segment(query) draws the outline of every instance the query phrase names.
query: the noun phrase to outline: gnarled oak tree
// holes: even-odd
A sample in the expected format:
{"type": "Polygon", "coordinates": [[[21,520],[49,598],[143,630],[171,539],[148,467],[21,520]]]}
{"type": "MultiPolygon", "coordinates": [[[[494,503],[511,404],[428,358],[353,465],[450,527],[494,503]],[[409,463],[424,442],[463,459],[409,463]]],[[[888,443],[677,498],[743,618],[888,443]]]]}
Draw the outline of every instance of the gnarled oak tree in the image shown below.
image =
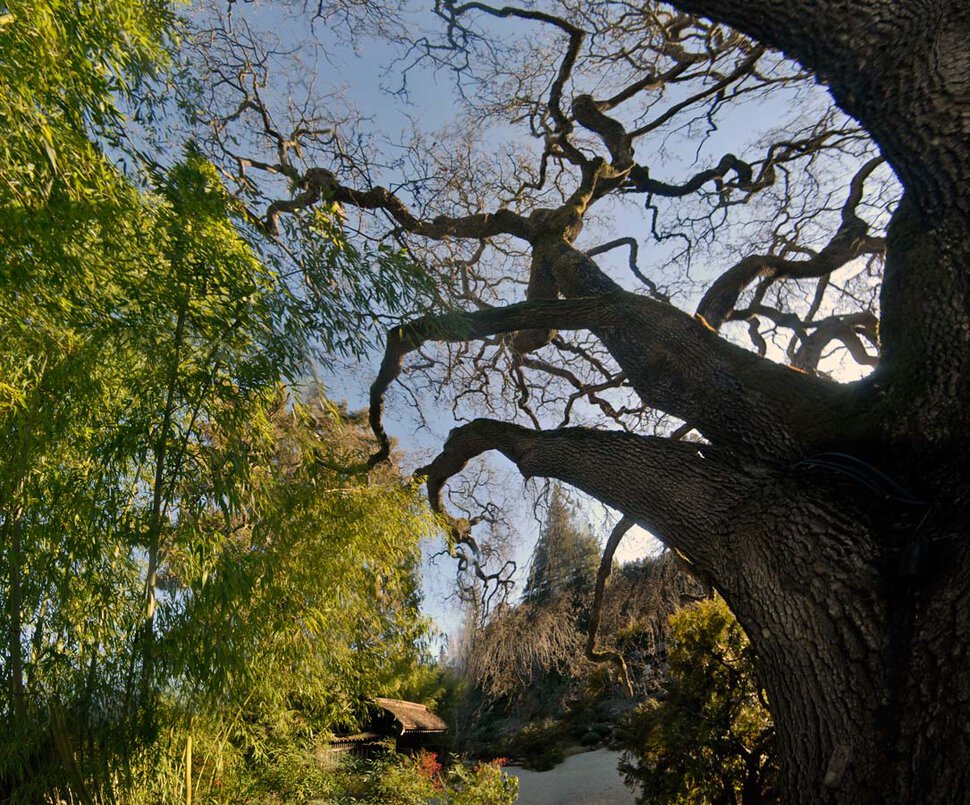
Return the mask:
{"type": "MultiPolygon", "coordinates": [[[[487,166],[475,162],[472,133],[447,145],[416,141],[390,190],[375,182],[376,162],[363,167],[361,142],[300,108],[289,129],[274,120],[261,82],[266,61],[251,40],[217,69],[242,101],[212,120],[211,154],[237,176],[251,204],[260,172],[268,205],[250,219],[277,239],[322,208],[404,248],[448,279],[458,308],[392,328],[372,395],[371,422],[388,455],[382,420],[385,393],[415,354],[432,370],[442,359],[429,345],[446,343],[451,382],[499,409],[503,392],[511,402],[500,418],[477,419],[454,430],[439,456],[422,470],[436,507],[448,480],[479,454],[499,450],[527,477],[554,478],[575,486],[660,536],[723,594],[753,642],[777,726],[786,802],[957,802],[970,797],[970,529],[970,478],[962,448],[970,431],[970,101],[970,8],[961,0],[675,0],[672,5],[589,3],[512,7],[444,1],[436,9],[445,33],[433,40],[385,30],[412,45],[402,65],[424,59],[453,70],[469,107],[467,133],[498,118],[528,128],[531,141],[487,166]],[[778,133],[746,159],[730,154],[680,180],[658,179],[670,126],[704,138],[725,106],[774,91],[797,102],[814,77],[828,87],[837,106],[778,133]],[[677,306],[691,296],[638,267],[640,238],[651,231],[664,249],[682,232],[700,260],[725,221],[739,221],[748,242],[723,261],[692,314],[677,306]],[[647,199],[641,232],[580,248],[582,227],[619,196],[647,199]],[[255,124],[263,155],[247,155],[227,133],[244,118],[255,124]],[[835,347],[866,368],[848,383],[825,362],[835,347]],[[628,248],[636,288],[608,267],[602,254],[628,248]],[[600,419],[612,428],[568,426],[582,404],[600,419]],[[527,44],[503,47],[498,26],[530,31],[527,44]],[[827,158],[850,178],[823,180],[814,168],[827,158]],[[292,193],[271,195],[273,176],[289,178],[292,193]]],[[[467,558],[478,549],[467,520],[455,520],[457,551],[467,558]]]]}

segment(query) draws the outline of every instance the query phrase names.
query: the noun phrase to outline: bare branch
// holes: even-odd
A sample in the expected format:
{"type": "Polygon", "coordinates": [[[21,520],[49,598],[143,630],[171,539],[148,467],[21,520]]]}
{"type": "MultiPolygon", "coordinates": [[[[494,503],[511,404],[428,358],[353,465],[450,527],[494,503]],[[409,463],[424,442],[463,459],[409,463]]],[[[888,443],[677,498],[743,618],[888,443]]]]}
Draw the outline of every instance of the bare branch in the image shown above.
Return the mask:
{"type": "Polygon", "coordinates": [[[629,266],[631,271],[648,289],[651,296],[659,301],[670,302],[670,296],[662,292],[654,282],[643,274],[638,264],[639,245],[635,238],[629,237],[623,237],[608,242],[587,250],[585,254],[590,257],[605,253],[621,246],[626,246],[629,250],[629,266]]]}
{"type": "Polygon", "coordinates": [[[539,11],[508,6],[497,8],[478,2],[471,2],[456,6],[449,6],[457,16],[469,10],[478,10],[493,16],[503,18],[514,17],[528,20],[539,21],[552,25],[567,34],[569,41],[556,78],[552,85],[548,104],[551,113],[559,125],[561,131],[569,131],[570,125],[561,108],[561,101],[565,84],[569,78],[578,56],[585,34],[582,30],[560,17],[539,11]]]}
{"type": "Polygon", "coordinates": [[[832,317],[822,322],[815,323],[815,330],[811,335],[805,338],[795,354],[793,364],[799,368],[809,371],[816,370],[825,347],[833,341],[840,341],[849,352],[855,362],[865,366],[875,366],[878,361],[878,356],[869,353],[859,336],[867,337],[871,344],[875,342],[875,317],[867,314],[865,323],[858,323],[859,316],[832,317]]]}
{"type": "Polygon", "coordinates": [[[291,213],[308,208],[321,201],[333,201],[368,210],[383,210],[408,232],[434,239],[454,237],[480,240],[502,234],[509,234],[528,240],[532,233],[529,221],[509,210],[501,209],[494,213],[481,213],[458,217],[438,216],[430,221],[420,219],[395,195],[385,188],[379,186],[363,191],[341,185],[332,172],[321,168],[310,168],[301,176],[298,186],[303,189],[294,199],[274,201],[267,210],[266,225],[271,232],[277,231],[278,216],[284,212],[291,213]]]}
{"type": "Polygon", "coordinates": [[[631,138],[635,139],[660,127],[688,107],[704,99],[715,95],[745,76],[751,74],[757,62],[765,52],[764,47],[756,47],[751,52],[736,68],[733,72],[721,80],[679,103],[674,105],[652,121],[639,127],[630,133],[631,138]]]}
{"type": "Polygon", "coordinates": [[[785,278],[808,278],[826,276],[860,255],[882,252],[885,248],[885,240],[868,236],[868,224],[854,213],[861,199],[864,180],[883,162],[882,158],[874,158],[865,163],[852,179],[848,196],[842,211],[842,223],[832,238],[817,254],[806,260],[794,260],[776,255],[753,255],[745,258],[724,273],[711,285],[698,306],[698,313],[711,327],[718,328],[727,319],[744,289],[757,278],[763,277],[770,281],[785,278]]]}
{"type": "Polygon", "coordinates": [[[730,153],[722,157],[716,167],[699,172],[682,184],[674,185],[651,178],[647,167],[638,165],[631,170],[628,184],[624,189],[628,192],[642,192],[672,198],[680,198],[696,192],[708,182],[723,180],[729,171],[734,171],[738,178],[739,186],[743,189],[752,184],[753,174],[752,166],[730,153]]]}
{"type": "Polygon", "coordinates": [[[575,164],[582,164],[586,161],[582,153],[570,143],[567,136],[572,130],[571,122],[562,110],[562,98],[566,83],[569,79],[577,60],[585,35],[584,31],[561,17],[536,10],[507,6],[498,8],[479,2],[471,2],[455,6],[452,0],[445,0],[443,6],[455,17],[471,10],[477,10],[498,18],[516,18],[542,22],[553,26],[567,34],[569,40],[550,90],[547,108],[556,125],[554,138],[557,148],[575,164]]]}
{"type": "Polygon", "coordinates": [[[589,617],[585,650],[586,657],[593,662],[600,663],[609,662],[615,665],[629,697],[633,697],[633,690],[624,658],[619,652],[598,650],[596,646],[596,638],[600,623],[607,579],[611,574],[614,555],[621,540],[635,524],[633,520],[624,515],[612,530],[604,548],[597,574],[593,601],[589,617]]]}

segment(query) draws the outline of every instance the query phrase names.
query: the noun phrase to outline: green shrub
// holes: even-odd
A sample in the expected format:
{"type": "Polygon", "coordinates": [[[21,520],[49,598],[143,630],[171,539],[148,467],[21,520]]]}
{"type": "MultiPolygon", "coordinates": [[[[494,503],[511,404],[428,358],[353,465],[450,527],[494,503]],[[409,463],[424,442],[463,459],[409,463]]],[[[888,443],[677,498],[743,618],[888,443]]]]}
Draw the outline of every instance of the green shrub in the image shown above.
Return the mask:
{"type": "Polygon", "coordinates": [[[458,762],[448,769],[443,770],[435,755],[429,752],[421,752],[414,756],[391,755],[381,760],[348,762],[334,777],[334,785],[325,801],[337,805],[464,805],[512,805],[518,799],[518,780],[502,771],[504,759],[472,765],[458,762]]]}
{"type": "Polygon", "coordinates": [[[641,787],[639,802],[659,805],[668,803],[775,802],[777,766],[772,723],[756,677],[752,653],[745,634],[722,599],[712,599],[684,609],[670,618],[669,679],[663,684],[663,698],[649,700],[628,715],[617,728],[618,742],[625,751],[620,767],[628,783],[641,787]]]}
{"type": "Polygon", "coordinates": [[[522,766],[539,771],[549,770],[564,760],[564,751],[569,739],[568,727],[561,722],[551,719],[545,719],[526,726],[510,737],[506,744],[506,753],[522,762],[522,766]]]}
{"type": "Polygon", "coordinates": [[[585,747],[593,746],[599,743],[602,739],[601,733],[591,730],[581,735],[580,741],[581,745],[585,747]]]}
{"type": "Polygon", "coordinates": [[[478,763],[471,767],[459,763],[449,772],[446,802],[450,805],[511,805],[518,800],[518,779],[502,771],[505,760],[500,759],[487,763],[478,763]]]}

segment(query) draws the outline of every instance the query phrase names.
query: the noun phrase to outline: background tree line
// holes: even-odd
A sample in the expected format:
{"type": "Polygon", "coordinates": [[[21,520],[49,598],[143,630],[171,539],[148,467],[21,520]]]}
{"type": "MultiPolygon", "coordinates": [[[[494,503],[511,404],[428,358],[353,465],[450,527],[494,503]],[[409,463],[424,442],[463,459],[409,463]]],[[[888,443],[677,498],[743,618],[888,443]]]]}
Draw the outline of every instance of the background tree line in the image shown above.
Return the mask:
{"type": "Polygon", "coordinates": [[[627,680],[612,662],[589,658],[588,645],[600,546],[587,523],[559,486],[553,486],[523,589],[517,601],[483,614],[473,600],[446,670],[444,707],[448,707],[459,747],[484,756],[506,755],[538,771],[551,769],[573,751],[604,746],[623,751],[621,769],[642,803],[755,803],[777,801],[777,756],[772,725],[748,640],[723,600],[692,575],[684,562],[668,551],[613,567],[600,606],[598,645],[624,658],[627,680]]]}

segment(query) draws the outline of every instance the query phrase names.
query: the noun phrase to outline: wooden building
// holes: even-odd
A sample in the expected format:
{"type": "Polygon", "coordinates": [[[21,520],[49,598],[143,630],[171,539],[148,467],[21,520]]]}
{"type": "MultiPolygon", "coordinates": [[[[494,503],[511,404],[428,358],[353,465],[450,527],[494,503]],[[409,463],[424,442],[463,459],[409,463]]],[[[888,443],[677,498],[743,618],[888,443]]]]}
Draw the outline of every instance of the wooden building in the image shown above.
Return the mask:
{"type": "Polygon", "coordinates": [[[424,749],[443,755],[445,749],[448,724],[422,704],[387,698],[370,699],[371,717],[365,731],[356,734],[333,737],[319,759],[328,765],[336,761],[341,755],[348,754],[358,757],[370,758],[388,751],[411,753],[424,749]]]}
{"type": "Polygon", "coordinates": [[[441,752],[444,746],[448,726],[446,722],[423,705],[407,701],[384,698],[376,698],[372,700],[377,712],[371,726],[371,731],[394,736],[396,752],[412,752],[422,749],[441,752]]]}

